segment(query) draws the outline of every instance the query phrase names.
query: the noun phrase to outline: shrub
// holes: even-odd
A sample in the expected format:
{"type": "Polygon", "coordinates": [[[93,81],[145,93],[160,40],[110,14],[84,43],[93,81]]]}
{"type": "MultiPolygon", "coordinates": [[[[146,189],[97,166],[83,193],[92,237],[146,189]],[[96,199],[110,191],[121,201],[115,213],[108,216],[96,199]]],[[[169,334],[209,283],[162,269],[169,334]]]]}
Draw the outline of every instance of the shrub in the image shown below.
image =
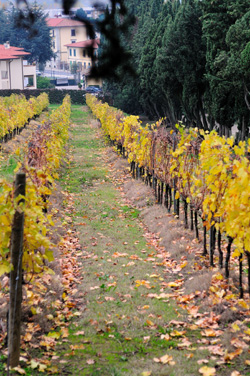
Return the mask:
{"type": "Polygon", "coordinates": [[[0,90],[0,96],[6,97],[9,96],[14,93],[15,94],[23,94],[28,100],[31,96],[35,97],[39,96],[42,92],[44,92],[48,94],[49,98],[49,102],[52,104],[61,104],[64,98],[67,94],[70,96],[72,105],[73,104],[86,104],[86,101],[81,90],[55,89],[28,89],[24,90],[12,89],[13,90],[3,89],[5,90],[0,90]]]}
{"type": "Polygon", "coordinates": [[[54,87],[56,86],[51,83],[49,78],[47,77],[45,77],[37,76],[37,88],[39,89],[52,88],[56,88],[54,87]]]}

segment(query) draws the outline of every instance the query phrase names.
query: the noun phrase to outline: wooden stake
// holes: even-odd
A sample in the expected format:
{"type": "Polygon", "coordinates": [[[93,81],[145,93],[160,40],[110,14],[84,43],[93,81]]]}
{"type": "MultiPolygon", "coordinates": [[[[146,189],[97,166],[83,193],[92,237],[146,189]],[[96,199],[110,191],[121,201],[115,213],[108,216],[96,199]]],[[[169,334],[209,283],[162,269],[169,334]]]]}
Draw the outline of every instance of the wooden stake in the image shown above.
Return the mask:
{"type": "MultiPolygon", "coordinates": [[[[11,261],[13,268],[10,273],[10,296],[8,332],[8,365],[11,367],[15,367],[19,364],[20,348],[20,336],[21,314],[22,290],[22,264],[23,242],[24,218],[24,212],[18,209],[15,212],[12,225],[11,244],[11,261]]],[[[18,197],[20,195],[25,196],[25,189],[26,177],[24,173],[18,173],[16,176],[14,197],[18,197]]],[[[19,204],[24,201],[24,199],[20,199],[19,204]]]]}

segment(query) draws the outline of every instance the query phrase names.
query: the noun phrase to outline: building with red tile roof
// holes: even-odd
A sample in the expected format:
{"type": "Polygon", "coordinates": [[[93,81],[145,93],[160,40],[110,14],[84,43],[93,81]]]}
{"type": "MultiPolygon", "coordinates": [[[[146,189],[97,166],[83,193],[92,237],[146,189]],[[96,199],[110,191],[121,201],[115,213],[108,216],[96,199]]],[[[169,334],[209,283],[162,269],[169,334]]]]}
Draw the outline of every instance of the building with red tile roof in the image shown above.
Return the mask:
{"type": "MultiPolygon", "coordinates": [[[[72,67],[73,63],[77,65],[77,70],[78,76],[87,77],[89,73],[92,63],[88,48],[92,43],[96,54],[99,42],[100,44],[100,39],[90,40],[88,39],[87,34],[86,25],[79,21],[68,18],[57,17],[55,18],[47,18],[46,21],[51,30],[52,44],[52,48],[57,58],[51,60],[51,62],[47,64],[48,68],[54,68],[63,69],[72,67]]],[[[102,85],[100,80],[91,82],[91,84],[102,85]]]]}
{"type": "Polygon", "coordinates": [[[67,43],[66,47],[83,48],[87,48],[91,46],[95,49],[97,49],[100,42],[100,39],[96,39],[94,40],[87,40],[74,43],[68,44],[67,43]]]}
{"type": "Polygon", "coordinates": [[[72,43],[66,45],[68,53],[68,60],[71,68],[74,63],[77,67],[77,71],[82,73],[81,74],[85,79],[85,86],[92,85],[97,85],[102,86],[102,80],[95,80],[88,78],[92,64],[89,47],[93,47],[95,56],[97,56],[97,50],[100,43],[100,39],[96,39],[94,40],[88,40],[72,43]]]}
{"type": "Polygon", "coordinates": [[[48,26],[52,28],[59,27],[78,27],[78,26],[82,27],[83,25],[83,23],[79,21],[66,18],[47,18],[46,21],[48,26]]]}
{"type": "Polygon", "coordinates": [[[66,45],[72,43],[76,43],[80,41],[87,40],[87,35],[86,28],[85,24],[79,21],[66,18],[47,18],[46,21],[51,30],[52,44],[52,48],[56,56],[55,60],[51,63],[55,65],[52,67],[58,67],[58,62],[67,62],[67,49],[66,45]]]}
{"type": "Polygon", "coordinates": [[[8,42],[0,46],[0,89],[20,89],[22,90],[27,87],[36,88],[36,65],[28,65],[25,59],[30,53],[25,51],[21,48],[10,46],[8,42]]]}
{"type": "Polygon", "coordinates": [[[0,45],[0,60],[17,59],[19,59],[21,56],[24,57],[31,54],[28,52],[26,52],[21,48],[11,46],[7,43],[3,45],[0,45]]]}

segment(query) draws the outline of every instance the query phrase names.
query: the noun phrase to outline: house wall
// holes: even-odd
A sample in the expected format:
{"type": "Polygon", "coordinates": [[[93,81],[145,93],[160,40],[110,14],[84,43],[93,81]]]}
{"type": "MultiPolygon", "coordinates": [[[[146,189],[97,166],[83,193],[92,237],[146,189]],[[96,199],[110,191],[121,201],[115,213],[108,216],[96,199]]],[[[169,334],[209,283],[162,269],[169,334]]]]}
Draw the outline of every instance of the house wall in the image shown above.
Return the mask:
{"type": "Polygon", "coordinates": [[[9,76],[10,78],[9,65],[9,61],[0,61],[0,89],[10,89],[10,83],[9,76]],[[7,78],[4,78],[6,74],[7,71],[7,78]]]}
{"type": "Polygon", "coordinates": [[[52,41],[52,49],[55,54],[56,54],[56,58],[55,59],[56,61],[60,61],[60,49],[61,43],[60,32],[60,28],[54,28],[52,29],[51,29],[50,33],[52,41]]]}
{"type": "Polygon", "coordinates": [[[25,88],[36,89],[37,87],[36,70],[36,65],[24,65],[23,68],[24,82],[24,86],[25,88]],[[29,83],[29,77],[32,77],[33,82],[33,86],[27,87],[27,86],[29,83]]]}
{"type": "Polygon", "coordinates": [[[87,36],[86,27],[84,26],[75,26],[71,27],[64,27],[60,28],[60,55],[61,61],[63,61],[67,62],[67,47],[64,45],[72,43],[73,41],[78,42],[82,41],[87,40],[87,36]],[[75,36],[71,36],[71,30],[74,29],[75,31],[75,36]]]}
{"type": "Polygon", "coordinates": [[[14,60],[10,62],[10,72],[11,76],[10,83],[10,89],[18,89],[22,90],[24,89],[23,76],[23,59],[21,58],[19,59],[14,59],[14,60]]]}
{"type": "Polygon", "coordinates": [[[83,64],[82,65],[81,73],[85,75],[86,79],[86,81],[84,87],[86,84],[86,87],[90,85],[98,85],[102,88],[102,81],[101,79],[97,79],[89,78],[88,76],[92,63],[91,64],[91,59],[88,55],[87,50],[86,48],[80,48],[68,47],[68,60],[71,66],[74,62],[79,63],[83,64]],[[85,56],[83,56],[83,52],[85,49],[85,56]],[[74,49],[75,51],[75,55],[77,56],[74,56],[74,49]],[[70,53],[70,49],[71,51],[71,56],[70,53]]]}
{"type": "Polygon", "coordinates": [[[89,69],[91,66],[91,59],[92,58],[88,57],[87,51],[85,48],[85,58],[83,55],[83,48],[80,48],[68,47],[68,60],[70,64],[73,64],[74,60],[77,63],[79,63],[79,61],[82,65],[82,70],[87,69],[89,69]],[[74,56],[74,49],[75,51],[76,56],[74,56]],[[70,53],[70,49],[71,51],[71,56],[70,53]],[[85,62],[85,66],[84,64],[85,62]]]}

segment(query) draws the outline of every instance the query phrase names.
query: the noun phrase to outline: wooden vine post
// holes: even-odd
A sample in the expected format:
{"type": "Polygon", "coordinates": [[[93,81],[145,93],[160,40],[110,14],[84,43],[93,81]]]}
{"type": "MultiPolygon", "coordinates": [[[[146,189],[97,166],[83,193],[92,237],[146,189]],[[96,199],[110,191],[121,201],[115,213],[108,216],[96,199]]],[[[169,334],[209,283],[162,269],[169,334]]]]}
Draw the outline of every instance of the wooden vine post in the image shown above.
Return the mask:
{"type": "MultiPolygon", "coordinates": [[[[20,348],[20,336],[21,314],[22,290],[22,265],[23,243],[24,219],[24,212],[18,207],[15,212],[12,225],[11,244],[11,262],[13,267],[10,273],[10,298],[9,309],[8,332],[8,366],[15,367],[19,364],[20,348]]],[[[18,197],[20,195],[25,196],[25,188],[26,178],[25,174],[20,172],[16,176],[14,198],[18,197]]],[[[19,204],[25,201],[22,198],[18,203],[19,204]]]]}

